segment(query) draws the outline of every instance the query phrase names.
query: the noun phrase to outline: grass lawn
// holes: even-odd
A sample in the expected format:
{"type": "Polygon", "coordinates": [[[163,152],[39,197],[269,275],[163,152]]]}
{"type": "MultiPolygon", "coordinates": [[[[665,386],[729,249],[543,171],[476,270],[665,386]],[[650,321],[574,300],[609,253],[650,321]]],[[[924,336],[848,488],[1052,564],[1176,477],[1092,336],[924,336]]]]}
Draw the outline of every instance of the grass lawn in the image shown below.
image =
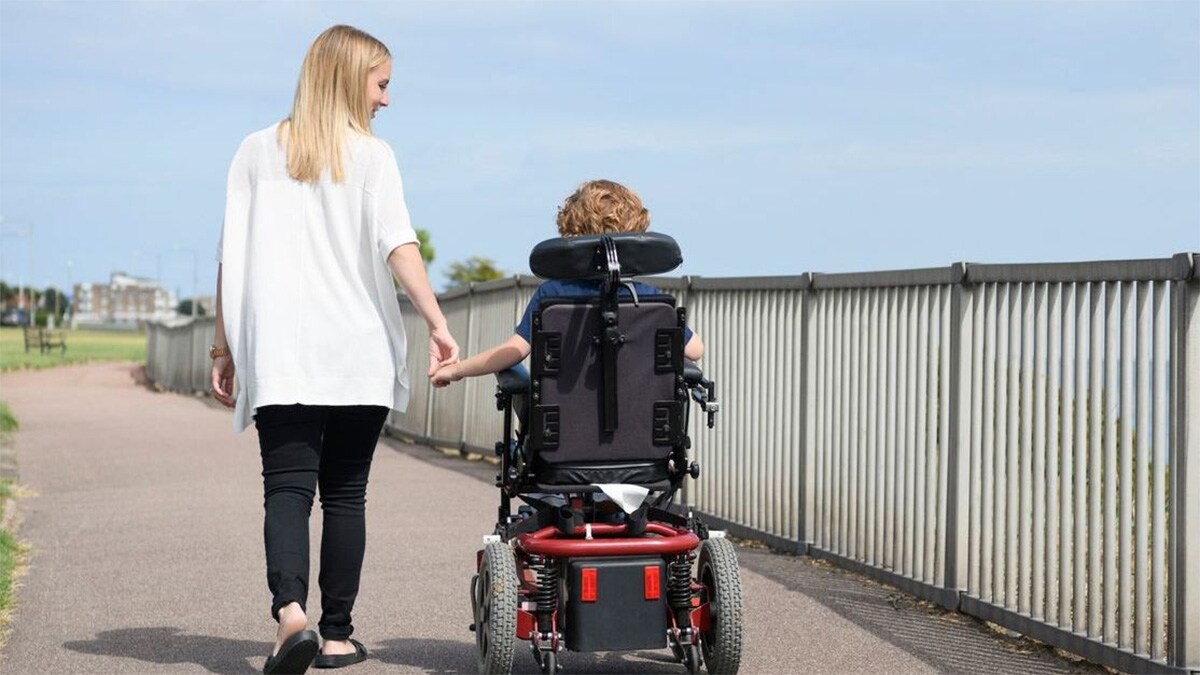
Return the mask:
{"type": "Polygon", "coordinates": [[[146,334],[138,332],[118,332],[75,330],[65,330],[67,348],[65,354],[56,349],[43,355],[34,347],[27,354],[24,347],[23,332],[20,327],[2,327],[0,331],[0,371],[27,369],[38,369],[92,361],[144,361],[146,357],[146,334]]]}
{"type": "MultiPolygon", "coordinates": [[[[6,628],[9,608],[11,604],[14,569],[21,563],[24,549],[7,529],[0,527],[0,643],[2,643],[6,628]]],[[[7,445],[11,439],[10,434],[18,428],[17,421],[5,401],[0,401],[0,446],[7,445]]],[[[11,505],[9,502],[16,496],[14,486],[9,480],[0,480],[0,514],[6,514],[11,505]]]]}
{"type": "Polygon", "coordinates": [[[12,534],[5,530],[0,530],[0,622],[4,618],[11,601],[13,571],[20,561],[23,549],[12,534]]]}

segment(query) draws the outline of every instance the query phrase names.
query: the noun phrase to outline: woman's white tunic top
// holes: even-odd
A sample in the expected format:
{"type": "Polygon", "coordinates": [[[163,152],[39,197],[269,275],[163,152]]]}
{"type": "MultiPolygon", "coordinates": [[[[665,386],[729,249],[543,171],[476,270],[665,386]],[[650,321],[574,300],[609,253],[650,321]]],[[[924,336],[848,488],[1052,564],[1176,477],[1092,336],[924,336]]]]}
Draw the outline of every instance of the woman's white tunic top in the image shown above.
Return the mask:
{"type": "Polygon", "coordinates": [[[382,405],[402,412],[408,403],[409,383],[406,365],[406,341],[392,276],[385,261],[396,247],[418,241],[405,204],[400,173],[390,147],[379,138],[349,133],[343,151],[344,181],[335,184],[327,175],[313,185],[290,178],[276,125],[247,136],[234,157],[228,177],[226,210],[218,258],[222,265],[222,305],[224,325],[239,384],[233,424],[239,433],[249,425],[257,407],[276,404],[346,405],[382,405]]]}

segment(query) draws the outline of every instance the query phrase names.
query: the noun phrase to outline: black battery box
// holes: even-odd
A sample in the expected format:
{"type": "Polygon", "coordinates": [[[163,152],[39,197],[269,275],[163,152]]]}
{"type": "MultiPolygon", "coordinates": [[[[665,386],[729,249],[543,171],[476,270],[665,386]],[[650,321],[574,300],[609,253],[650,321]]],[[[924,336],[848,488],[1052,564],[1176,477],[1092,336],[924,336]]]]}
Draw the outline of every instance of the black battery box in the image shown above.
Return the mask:
{"type": "Polygon", "coordinates": [[[565,610],[565,637],[567,648],[578,652],[658,649],[666,647],[667,621],[667,569],[662,557],[604,557],[600,558],[578,558],[569,560],[566,579],[565,610]]]}

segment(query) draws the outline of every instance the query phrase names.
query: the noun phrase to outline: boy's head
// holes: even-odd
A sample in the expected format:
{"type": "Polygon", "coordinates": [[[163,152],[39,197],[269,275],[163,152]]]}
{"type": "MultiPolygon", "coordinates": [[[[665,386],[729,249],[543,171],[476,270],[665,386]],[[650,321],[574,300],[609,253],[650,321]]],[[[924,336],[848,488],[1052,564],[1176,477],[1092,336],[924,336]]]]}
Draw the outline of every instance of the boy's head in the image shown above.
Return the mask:
{"type": "Polygon", "coordinates": [[[616,182],[607,180],[594,180],[582,183],[575,192],[565,200],[558,213],[557,226],[561,236],[570,236],[622,232],[643,232],[648,229],[650,220],[649,213],[635,192],[616,182]]]}

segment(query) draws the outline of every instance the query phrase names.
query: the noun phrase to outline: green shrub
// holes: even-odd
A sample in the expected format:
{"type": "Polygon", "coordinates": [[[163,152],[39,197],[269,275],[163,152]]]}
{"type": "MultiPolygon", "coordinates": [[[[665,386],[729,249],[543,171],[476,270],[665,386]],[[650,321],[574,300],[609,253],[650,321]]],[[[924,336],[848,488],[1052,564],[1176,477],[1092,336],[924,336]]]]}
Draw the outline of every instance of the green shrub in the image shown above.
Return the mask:
{"type": "Polygon", "coordinates": [[[21,559],[22,548],[14,536],[6,530],[0,530],[0,613],[4,612],[10,606],[11,596],[13,571],[21,559]]]}
{"type": "Polygon", "coordinates": [[[17,421],[6,402],[0,400],[0,432],[8,432],[15,431],[19,426],[17,421]]]}

